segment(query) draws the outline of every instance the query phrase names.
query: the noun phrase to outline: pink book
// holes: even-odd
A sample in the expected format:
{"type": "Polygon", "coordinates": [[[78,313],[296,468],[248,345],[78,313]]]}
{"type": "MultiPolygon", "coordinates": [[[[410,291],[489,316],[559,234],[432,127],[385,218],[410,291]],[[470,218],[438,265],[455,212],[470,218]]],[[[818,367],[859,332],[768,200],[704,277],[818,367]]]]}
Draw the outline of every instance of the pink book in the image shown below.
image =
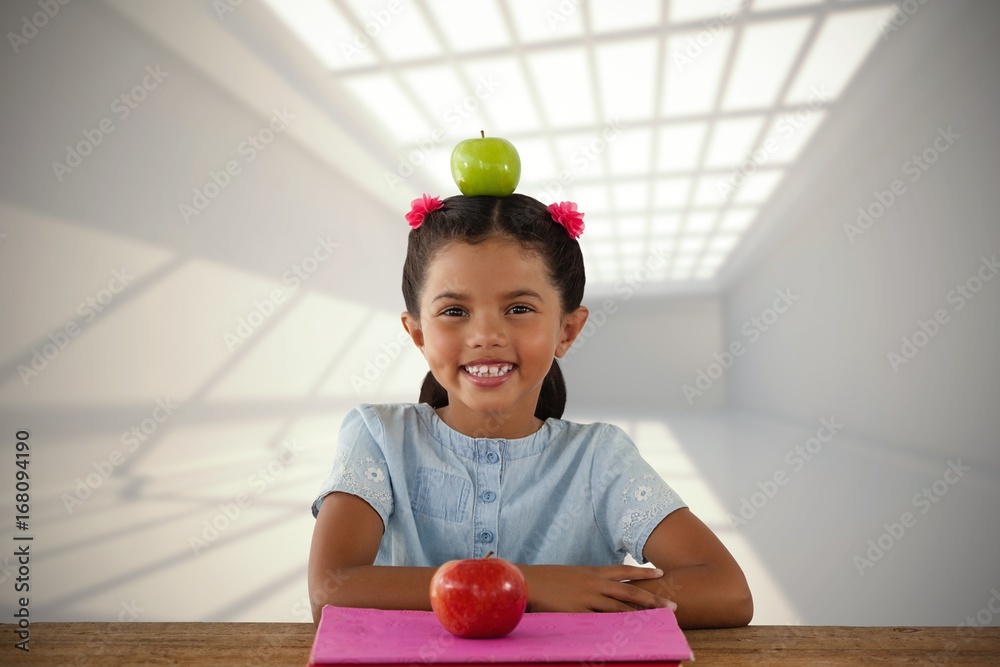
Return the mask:
{"type": "Polygon", "coordinates": [[[310,656],[310,665],[350,664],[393,665],[492,663],[494,667],[504,664],[547,663],[618,663],[618,667],[626,667],[621,663],[672,664],[695,658],[678,625],[673,610],[666,608],[617,613],[526,613],[513,633],[498,639],[461,639],[446,631],[431,611],[403,611],[327,606],[323,608],[310,656]]]}

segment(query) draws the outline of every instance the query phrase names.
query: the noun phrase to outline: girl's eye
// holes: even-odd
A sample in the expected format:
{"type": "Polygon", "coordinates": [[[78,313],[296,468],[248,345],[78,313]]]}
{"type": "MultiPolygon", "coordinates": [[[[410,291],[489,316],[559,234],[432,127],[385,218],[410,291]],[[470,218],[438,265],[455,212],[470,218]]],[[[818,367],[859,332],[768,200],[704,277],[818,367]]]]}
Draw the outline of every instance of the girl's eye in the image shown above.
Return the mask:
{"type": "Polygon", "coordinates": [[[517,305],[510,308],[509,312],[516,314],[521,314],[531,312],[534,310],[529,306],[523,305],[517,305]]]}
{"type": "Polygon", "coordinates": [[[451,316],[461,316],[465,313],[461,308],[454,306],[449,307],[442,311],[442,315],[451,316]]]}

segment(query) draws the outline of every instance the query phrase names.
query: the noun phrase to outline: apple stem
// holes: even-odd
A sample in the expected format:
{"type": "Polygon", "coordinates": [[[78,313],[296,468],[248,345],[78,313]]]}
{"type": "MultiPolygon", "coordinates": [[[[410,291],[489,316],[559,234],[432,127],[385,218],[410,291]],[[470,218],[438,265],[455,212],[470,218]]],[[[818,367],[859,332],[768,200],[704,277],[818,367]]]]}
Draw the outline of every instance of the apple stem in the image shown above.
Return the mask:
{"type": "Polygon", "coordinates": [[[484,557],[484,559],[487,559],[493,556],[494,555],[494,551],[490,550],[484,557]]]}
{"type": "Polygon", "coordinates": [[[485,131],[483,130],[481,130],[481,138],[485,138],[485,131]]]}

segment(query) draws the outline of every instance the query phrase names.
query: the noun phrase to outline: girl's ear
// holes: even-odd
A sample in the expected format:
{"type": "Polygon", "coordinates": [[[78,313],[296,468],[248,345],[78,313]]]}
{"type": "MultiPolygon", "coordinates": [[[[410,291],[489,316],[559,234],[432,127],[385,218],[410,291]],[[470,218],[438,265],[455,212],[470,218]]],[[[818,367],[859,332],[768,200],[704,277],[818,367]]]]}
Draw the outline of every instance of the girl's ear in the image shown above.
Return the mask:
{"type": "Polygon", "coordinates": [[[564,316],[563,320],[562,333],[561,339],[556,348],[556,357],[561,358],[564,356],[585,325],[589,315],[589,310],[584,306],[579,306],[578,308],[564,316]]]}
{"type": "Polygon", "coordinates": [[[422,330],[418,321],[408,311],[404,311],[401,316],[403,327],[410,336],[413,341],[415,346],[423,353],[424,340],[422,330]]]}

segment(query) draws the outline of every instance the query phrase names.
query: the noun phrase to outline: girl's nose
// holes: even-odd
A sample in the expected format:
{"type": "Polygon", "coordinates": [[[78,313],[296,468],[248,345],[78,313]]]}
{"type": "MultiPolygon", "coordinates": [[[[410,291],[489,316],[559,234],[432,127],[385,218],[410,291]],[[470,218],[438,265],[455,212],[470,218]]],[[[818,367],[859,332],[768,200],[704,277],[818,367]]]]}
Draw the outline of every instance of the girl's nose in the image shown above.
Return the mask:
{"type": "Polygon", "coordinates": [[[504,345],[507,340],[507,336],[502,318],[493,317],[488,315],[480,314],[472,318],[467,342],[470,347],[494,347],[504,345]]]}

